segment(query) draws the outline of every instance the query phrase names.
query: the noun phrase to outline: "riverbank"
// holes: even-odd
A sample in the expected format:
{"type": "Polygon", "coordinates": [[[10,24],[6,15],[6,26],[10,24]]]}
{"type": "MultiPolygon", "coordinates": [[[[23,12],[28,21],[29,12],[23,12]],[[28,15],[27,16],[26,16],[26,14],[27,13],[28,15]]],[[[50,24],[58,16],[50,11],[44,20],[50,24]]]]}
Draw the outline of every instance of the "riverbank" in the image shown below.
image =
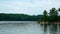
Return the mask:
{"type": "Polygon", "coordinates": [[[37,22],[40,24],[60,24],[60,22],[37,22]]]}

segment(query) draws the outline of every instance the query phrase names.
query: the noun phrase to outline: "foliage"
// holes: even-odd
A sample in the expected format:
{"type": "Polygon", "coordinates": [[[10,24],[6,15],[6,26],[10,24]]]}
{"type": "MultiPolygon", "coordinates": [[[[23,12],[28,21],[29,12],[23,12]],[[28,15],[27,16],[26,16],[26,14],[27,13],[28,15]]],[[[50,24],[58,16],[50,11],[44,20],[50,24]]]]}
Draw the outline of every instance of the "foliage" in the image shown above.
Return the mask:
{"type": "Polygon", "coordinates": [[[45,22],[46,22],[48,18],[47,17],[47,11],[45,9],[43,13],[43,18],[45,22]]]}
{"type": "MultiPolygon", "coordinates": [[[[43,17],[41,17],[42,19],[42,21],[47,22],[60,22],[60,16],[57,16],[60,14],[58,12],[60,11],[60,7],[57,11],[56,8],[52,8],[52,10],[51,8],[48,14],[46,10],[45,9],[43,13],[43,17]]],[[[41,19],[40,18],[40,20],[41,20],[41,19]]]]}
{"type": "Polygon", "coordinates": [[[31,15],[21,14],[8,14],[0,13],[0,21],[37,21],[38,20],[40,16],[31,15]]]}
{"type": "Polygon", "coordinates": [[[52,8],[49,12],[49,13],[45,10],[44,9],[43,15],[32,15],[20,14],[8,14],[0,13],[0,21],[43,21],[48,22],[46,21],[51,22],[60,22],[60,16],[58,12],[60,11],[60,7],[57,11],[56,8],[52,8]]]}

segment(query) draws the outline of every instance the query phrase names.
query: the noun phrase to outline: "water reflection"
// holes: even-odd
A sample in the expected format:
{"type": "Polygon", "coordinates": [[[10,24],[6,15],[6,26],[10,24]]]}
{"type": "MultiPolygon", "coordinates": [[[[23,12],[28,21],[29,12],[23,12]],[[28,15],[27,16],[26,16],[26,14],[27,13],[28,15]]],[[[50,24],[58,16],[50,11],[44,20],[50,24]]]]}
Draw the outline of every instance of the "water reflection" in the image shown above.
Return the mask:
{"type": "Polygon", "coordinates": [[[59,28],[60,25],[56,24],[52,24],[48,25],[43,25],[44,27],[44,31],[43,29],[44,34],[59,34],[60,30],[60,26],[59,28]]]}
{"type": "Polygon", "coordinates": [[[58,26],[58,33],[60,34],[60,23],[58,26]]]}
{"type": "Polygon", "coordinates": [[[47,25],[44,25],[44,34],[48,33],[47,32],[47,25]]]}
{"type": "Polygon", "coordinates": [[[57,34],[58,31],[57,24],[53,24],[49,27],[50,31],[49,29],[50,33],[51,34],[57,34]]]}
{"type": "Polygon", "coordinates": [[[40,25],[39,23],[39,25],[35,22],[25,22],[23,23],[19,22],[21,23],[17,22],[18,23],[10,22],[12,23],[8,22],[10,23],[0,23],[0,33],[3,34],[60,34],[60,25],[58,24],[54,24],[44,25],[40,25]]]}

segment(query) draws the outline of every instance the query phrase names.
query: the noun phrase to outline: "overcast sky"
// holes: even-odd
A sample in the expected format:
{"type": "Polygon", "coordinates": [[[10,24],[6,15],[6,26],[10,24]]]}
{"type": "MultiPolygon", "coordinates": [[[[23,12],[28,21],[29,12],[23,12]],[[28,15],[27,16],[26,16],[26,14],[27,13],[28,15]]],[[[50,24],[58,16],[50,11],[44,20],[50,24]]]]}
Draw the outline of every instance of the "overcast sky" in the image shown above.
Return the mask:
{"type": "Polygon", "coordinates": [[[17,13],[21,14],[21,13],[25,14],[34,15],[43,14],[41,13],[45,10],[47,10],[47,11],[53,7],[57,7],[56,8],[60,7],[60,0],[0,0],[0,13],[17,13]]]}

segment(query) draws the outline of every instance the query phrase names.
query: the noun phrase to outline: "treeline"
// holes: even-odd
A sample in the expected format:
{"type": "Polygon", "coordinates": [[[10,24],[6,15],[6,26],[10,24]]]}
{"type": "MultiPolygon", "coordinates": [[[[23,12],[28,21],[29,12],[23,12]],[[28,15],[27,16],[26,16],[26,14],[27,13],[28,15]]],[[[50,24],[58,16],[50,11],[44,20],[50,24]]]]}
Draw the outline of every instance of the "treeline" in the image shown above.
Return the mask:
{"type": "Polygon", "coordinates": [[[21,14],[10,14],[0,13],[0,21],[38,21],[51,22],[60,22],[60,16],[59,11],[60,13],[60,8],[56,9],[57,8],[51,8],[53,9],[49,9],[51,10],[47,12],[48,11],[44,10],[43,15],[33,15],[21,14]]]}
{"type": "Polygon", "coordinates": [[[38,16],[33,15],[29,15],[23,14],[8,14],[0,13],[0,21],[38,21],[38,19],[43,15],[36,15],[38,16]]]}
{"type": "Polygon", "coordinates": [[[57,8],[53,8],[48,11],[50,12],[48,12],[45,10],[44,9],[43,15],[40,20],[40,21],[47,22],[60,22],[60,16],[59,11],[60,13],[60,8],[56,9],[57,8]]]}

